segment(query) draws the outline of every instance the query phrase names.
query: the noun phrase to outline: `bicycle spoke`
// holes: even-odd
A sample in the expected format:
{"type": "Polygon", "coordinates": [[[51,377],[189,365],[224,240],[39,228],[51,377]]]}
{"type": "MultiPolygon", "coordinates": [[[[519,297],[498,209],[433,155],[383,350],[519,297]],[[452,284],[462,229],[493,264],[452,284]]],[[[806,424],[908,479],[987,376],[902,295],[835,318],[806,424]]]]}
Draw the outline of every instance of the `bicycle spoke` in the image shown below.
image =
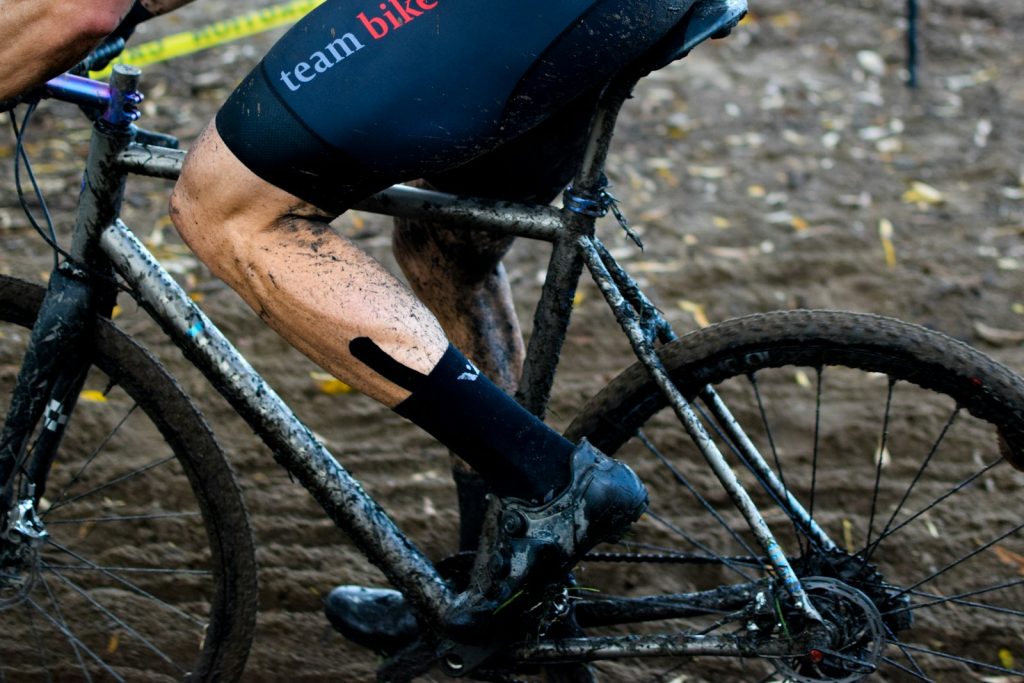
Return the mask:
{"type": "MultiPolygon", "coordinates": [[[[755,373],[748,373],[747,379],[754,392],[758,410],[768,443],[783,490],[790,491],[779,456],[773,432],[770,425],[758,382],[755,373]]],[[[787,515],[791,520],[794,530],[794,536],[802,548],[800,539],[806,534],[802,534],[796,519],[791,515],[787,515]]],[[[783,510],[787,510],[787,506],[772,492],[771,496],[783,510]]],[[[771,491],[759,477],[758,478],[762,486],[767,491],[771,491]]],[[[747,468],[751,469],[748,463],[747,468]]]]}
{"type": "Polygon", "coordinates": [[[109,667],[101,658],[87,646],[65,626],[58,622],[31,598],[27,598],[27,603],[33,607],[63,635],[71,642],[79,659],[80,665],[87,680],[91,681],[92,678],[84,662],[80,659],[79,648],[80,648],[103,668],[108,673],[118,681],[124,682],[124,679],[109,667]]]}
{"type": "MultiPolygon", "coordinates": [[[[647,449],[669,470],[676,482],[684,486],[697,501],[740,546],[753,557],[757,557],[757,555],[732,527],[721,516],[718,512],[693,486],[680,470],[669,462],[667,458],[641,430],[637,436],[647,449]]],[[[751,581],[751,577],[735,567],[730,567],[746,580],[751,581]]]]}
{"type": "Polygon", "coordinates": [[[883,656],[881,657],[881,661],[919,680],[926,681],[932,680],[922,673],[918,673],[905,666],[898,663],[898,662],[891,658],[883,656]]]}
{"type": "Polygon", "coordinates": [[[965,600],[966,597],[971,597],[1024,584],[1024,578],[995,586],[988,587],[974,591],[968,592],[953,596],[943,596],[921,591],[908,591],[911,595],[933,599],[932,602],[912,605],[895,610],[887,611],[884,615],[903,613],[950,603],[1017,616],[1024,617],[1024,610],[1015,609],[965,600]]]}
{"type": "Polygon", "coordinates": [[[942,652],[921,646],[902,643],[901,646],[917,653],[957,662],[995,672],[1017,676],[1024,676],[1024,670],[1020,669],[1012,669],[997,665],[984,662],[970,658],[942,652]]]}
{"type": "Polygon", "coordinates": [[[26,604],[24,608],[29,620],[29,625],[33,635],[36,646],[37,653],[40,658],[40,663],[43,669],[46,673],[47,680],[52,682],[53,678],[49,666],[49,658],[47,654],[48,651],[44,649],[44,642],[40,635],[38,628],[36,626],[36,619],[35,614],[26,604]]]}
{"type": "Polygon", "coordinates": [[[1011,536],[1024,528],[1024,523],[1021,524],[1000,535],[960,558],[951,562],[944,567],[924,578],[912,585],[904,588],[898,593],[891,597],[894,599],[914,590],[924,584],[929,582],[974,557],[991,547],[1000,541],[1011,536]]]}
{"type": "Polygon", "coordinates": [[[145,645],[153,653],[171,665],[181,673],[187,673],[176,662],[135,629],[100,603],[74,582],[55,571],[54,575],[73,590],[84,598],[100,612],[112,620],[145,645]]]}
{"type": "MultiPolygon", "coordinates": [[[[713,560],[737,573],[746,581],[753,581],[754,579],[740,569],[739,565],[730,559],[716,553],[706,545],[692,538],[676,525],[667,519],[648,510],[647,514],[653,519],[676,535],[700,550],[707,553],[707,558],[713,560]]],[[[757,560],[759,567],[763,567],[763,563],[759,560],[757,560]]]]}
{"type": "Polygon", "coordinates": [[[820,443],[821,409],[823,392],[824,370],[822,366],[817,366],[816,371],[815,414],[815,420],[812,445],[811,483],[809,497],[808,515],[813,521],[817,487],[817,480],[820,443]]]}
{"type": "Polygon", "coordinates": [[[58,503],[54,503],[46,512],[49,513],[102,491],[117,485],[165,464],[176,460],[175,456],[170,455],[136,469],[87,491],[64,500],[58,503]]]}
{"type": "Polygon", "coordinates": [[[924,474],[962,409],[958,405],[946,422],[937,439],[930,449],[920,468],[904,493],[899,503],[891,515],[878,539],[875,544],[871,546],[865,556],[865,563],[869,562],[873,552],[881,541],[887,536],[890,529],[909,498],[912,492],[924,474]]]}
{"type": "MultiPolygon", "coordinates": [[[[115,426],[109,430],[107,434],[86,458],[84,463],[63,488],[47,511],[60,507],[69,490],[80,478],[85,471],[105,447],[113,436],[125,423],[134,412],[139,405],[135,402],[115,426]]],[[[42,514],[45,518],[46,513],[42,514]]]]}
{"type": "Polygon", "coordinates": [[[899,524],[888,531],[885,535],[878,538],[870,548],[866,544],[862,552],[871,553],[886,539],[907,526],[920,517],[936,507],[950,497],[969,486],[996,466],[1003,463],[1005,459],[1001,457],[992,463],[986,466],[939,497],[924,508],[918,511],[899,524]]]}
{"type": "Polygon", "coordinates": [[[43,563],[42,567],[50,570],[64,572],[107,572],[153,574],[209,576],[213,573],[208,570],[172,569],[114,566],[99,566],[67,565],[48,563],[43,563]]]}
{"type": "MultiPolygon", "coordinates": [[[[874,523],[881,480],[881,472],[887,447],[893,394],[895,383],[893,378],[889,377],[885,407],[878,451],[876,458],[875,477],[871,501],[866,545],[870,545],[874,529],[874,523]]],[[[867,558],[862,561],[866,564],[867,558]]]]}
{"type": "Polygon", "coordinates": [[[883,622],[883,628],[885,629],[886,639],[888,643],[896,646],[907,660],[922,680],[930,680],[911,653],[896,637],[891,628],[883,622]]]}
{"type": "Polygon", "coordinates": [[[204,627],[205,623],[191,615],[155,596],[113,571],[107,570],[92,562],[71,550],[57,543],[51,539],[47,539],[48,544],[84,563],[129,589],[136,594],[154,601],[186,620],[200,627],[204,627]]]}
{"type": "MultiPolygon", "coordinates": [[[[734,440],[725,434],[717,421],[712,420],[701,406],[696,407],[704,423],[710,425],[713,431],[729,448],[732,453],[757,480],[763,491],[767,493],[778,507],[786,513],[788,518],[793,522],[794,533],[803,552],[803,545],[799,539],[805,538],[809,544],[818,545],[807,530],[800,529],[796,519],[790,514],[788,505],[782,501],[777,493],[765,480],[734,440]]],[[[788,491],[784,479],[780,479],[782,486],[788,491]]]]}
{"type": "MultiPolygon", "coordinates": [[[[81,656],[79,645],[83,647],[87,653],[95,657],[94,653],[72,633],[68,627],[61,611],[58,603],[48,583],[43,576],[39,578],[48,596],[59,621],[54,620],[44,611],[41,612],[44,617],[50,620],[53,625],[68,639],[77,660],[84,673],[87,680],[92,680],[87,668],[81,656]]],[[[28,602],[34,606],[38,605],[28,597],[28,602]]]]}
{"type": "Polygon", "coordinates": [[[125,515],[121,516],[117,515],[101,517],[85,518],[75,518],[55,520],[46,522],[48,526],[103,523],[112,522],[119,522],[149,520],[190,518],[202,518],[199,512],[170,512],[168,513],[160,513],[133,515],[125,515]]]}

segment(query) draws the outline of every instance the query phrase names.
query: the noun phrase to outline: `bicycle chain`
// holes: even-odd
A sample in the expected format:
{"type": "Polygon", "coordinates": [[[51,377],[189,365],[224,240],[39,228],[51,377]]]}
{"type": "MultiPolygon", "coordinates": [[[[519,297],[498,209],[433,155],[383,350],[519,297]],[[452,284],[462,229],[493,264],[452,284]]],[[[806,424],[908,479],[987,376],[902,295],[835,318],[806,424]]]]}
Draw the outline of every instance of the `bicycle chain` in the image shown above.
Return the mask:
{"type": "Polygon", "coordinates": [[[710,558],[703,555],[680,553],[632,553],[600,552],[586,554],[582,560],[595,562],[641,563],[662,564],[691,564],[695,563],[712,564],[731,564],[754,563],[758,562],[757,558],[747,557],[710,558]]]}

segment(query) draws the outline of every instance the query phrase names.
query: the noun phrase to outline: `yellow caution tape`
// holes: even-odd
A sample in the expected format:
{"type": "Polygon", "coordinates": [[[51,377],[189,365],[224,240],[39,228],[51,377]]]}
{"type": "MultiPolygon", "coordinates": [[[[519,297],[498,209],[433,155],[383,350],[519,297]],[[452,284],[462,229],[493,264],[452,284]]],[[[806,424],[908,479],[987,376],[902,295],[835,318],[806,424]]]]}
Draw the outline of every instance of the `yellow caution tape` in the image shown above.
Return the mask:
{"type": "MultiPolygon", "coordinates": [[[[197,52],[295,22],[325,0],[292,0],[286,3],[250,12],[234,18],[214,23],[195,30],[175,34],[125,50],[112,64],[123,63],[141,67],[197,52]]],[[[103,70],[89,73],[94,78],[106,78],[112,70],[109,66],[103,70]]]]}

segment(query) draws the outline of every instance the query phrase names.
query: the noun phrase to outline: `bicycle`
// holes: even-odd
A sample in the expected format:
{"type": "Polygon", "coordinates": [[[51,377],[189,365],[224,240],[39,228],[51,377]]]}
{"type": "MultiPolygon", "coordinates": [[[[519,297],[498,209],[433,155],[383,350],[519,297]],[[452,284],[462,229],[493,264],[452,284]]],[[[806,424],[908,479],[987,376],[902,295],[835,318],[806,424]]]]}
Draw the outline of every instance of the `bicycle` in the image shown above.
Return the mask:
{"type": "MultiPolygon", "coordinates": [[[[999,645],[1021,635],[1024,579],[1016,578],[1024,552],[1021,509],[1024,381],[981,354],[934,332],[893,320],[841,312],[787,311],[736,319],[677,338],[665,319],[594,234],[595,219],[616,208],[601,173],[616,119],[638,76],[629,71],[608,85],[595,116],[586,156],[561,209],[459,198],[400,186],[364,201],[358,208],[396,216],[425,217],[547,241],[554,246],[518,397],[530,410],[543,415],[583,267],[589,269],[639,358],[587,403],[566,431],[630,462],[652,490],[652,509],[616,551],[604,548],[587,557],[573,584],[561,585],[516,615],[517,630],[473,639],[446,630],[447,611],[468,569],[465,556],[431,564],[279,399],[117,217],[127,173],[175,178],[184,155],[136,129],[139,71],[119,66],[109,86],[68,76],[50,83],[49,96],[105,110],[95,128],[72,248],[51,275],[48,290],[4,277],[0,282],[0,316],[33,331],[16,382],[6,376],[4,392],[11,395],[0,443],[0,619],[0,673],[12,679],[58,676],[236,678],[244,667],[256,614],[254,545],[237,483],[202,417],[159,364],[109,320],[116,291],[128,290],[269,446],[282,464],[416,608],[426,628],[422,639],[383,662],[381,680],[407,681],[435,666],[448,675],[507,681],[541,666],[553,680],[587,680],[584,662],[632,657],[732,657],[761,680],[854,681],[871,675],[926,680],[1024,674],[1019,665],[999,657],[999,645]],[[119,438],[167,442],[167,452],[112,464],[81,444],[80,423],[106,443],[119,438]],[[840,411],[874,409],[881,426],[877,434],[848,433],[823,404],[836,396],[840,411]],[[827,466],[853,452],[870,452],[864,481],[835,481],[827,466]],[[138,544],[157,538],[159,555],[142,559],[98,526],[131,524],[138,544]],[[999,496],[1006,502],[993,519],[962,519],[963,504],[999,496]],[[637,568],[630,582],[661,591],[644,597],[630,596],[622,577],[602,568],[625,562],[637,568]],[[930,544],[908,576],[901,555],[909,542],[930,544]],[[136,403],[153,425],[135,425],[136,403]],[[177,510],[182,491],[196,500],[177,510]],[[944,412],[925,410],[933,396],[944,412]]],[[[705,1],[661,60],[672,60],[739,21],[745,3],[705,1]]]]}

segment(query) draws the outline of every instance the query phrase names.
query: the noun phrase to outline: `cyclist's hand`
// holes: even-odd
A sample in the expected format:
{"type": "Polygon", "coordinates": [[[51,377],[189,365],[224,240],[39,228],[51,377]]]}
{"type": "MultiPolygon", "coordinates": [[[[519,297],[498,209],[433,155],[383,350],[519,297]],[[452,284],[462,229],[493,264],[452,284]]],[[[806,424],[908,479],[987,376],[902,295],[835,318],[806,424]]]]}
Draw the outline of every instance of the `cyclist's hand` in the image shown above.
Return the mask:
{"type": "Polygon", "coordinates": [[[138,25],[156,16],[143,6],[140,0],[136,0],[132,7],[116,29],[108,36],[107,40],[116,39],[120,38],[125,42],[131,37],[138,25]]]}
{"type": "Polygon", "coordinates": [[[126,41],[131,37],[138,25],[154,17],[154,14],[144,7],[140,0],[136,0],[131,9],[118,26],[81,64],[85,71],[99,71],[103,69],[124,50],[126,41]]]}
{"type": "Polygon", "coordinates": [[[122,53],[125,47],[125,42],[124,38],[109,36],[82,61],[72,72],[76,74],[85,76],[90,71],[100,71],[107,67],[110,63],[122,53]]]}
{"type": "Polygon", "coordinates": [[[37,102],[40,98],[42,94],[42,89],[37,87],[24,92],[12,98],[5,100],[0,100],[0,113],[9,111],[19,104],[37,102]]]}

